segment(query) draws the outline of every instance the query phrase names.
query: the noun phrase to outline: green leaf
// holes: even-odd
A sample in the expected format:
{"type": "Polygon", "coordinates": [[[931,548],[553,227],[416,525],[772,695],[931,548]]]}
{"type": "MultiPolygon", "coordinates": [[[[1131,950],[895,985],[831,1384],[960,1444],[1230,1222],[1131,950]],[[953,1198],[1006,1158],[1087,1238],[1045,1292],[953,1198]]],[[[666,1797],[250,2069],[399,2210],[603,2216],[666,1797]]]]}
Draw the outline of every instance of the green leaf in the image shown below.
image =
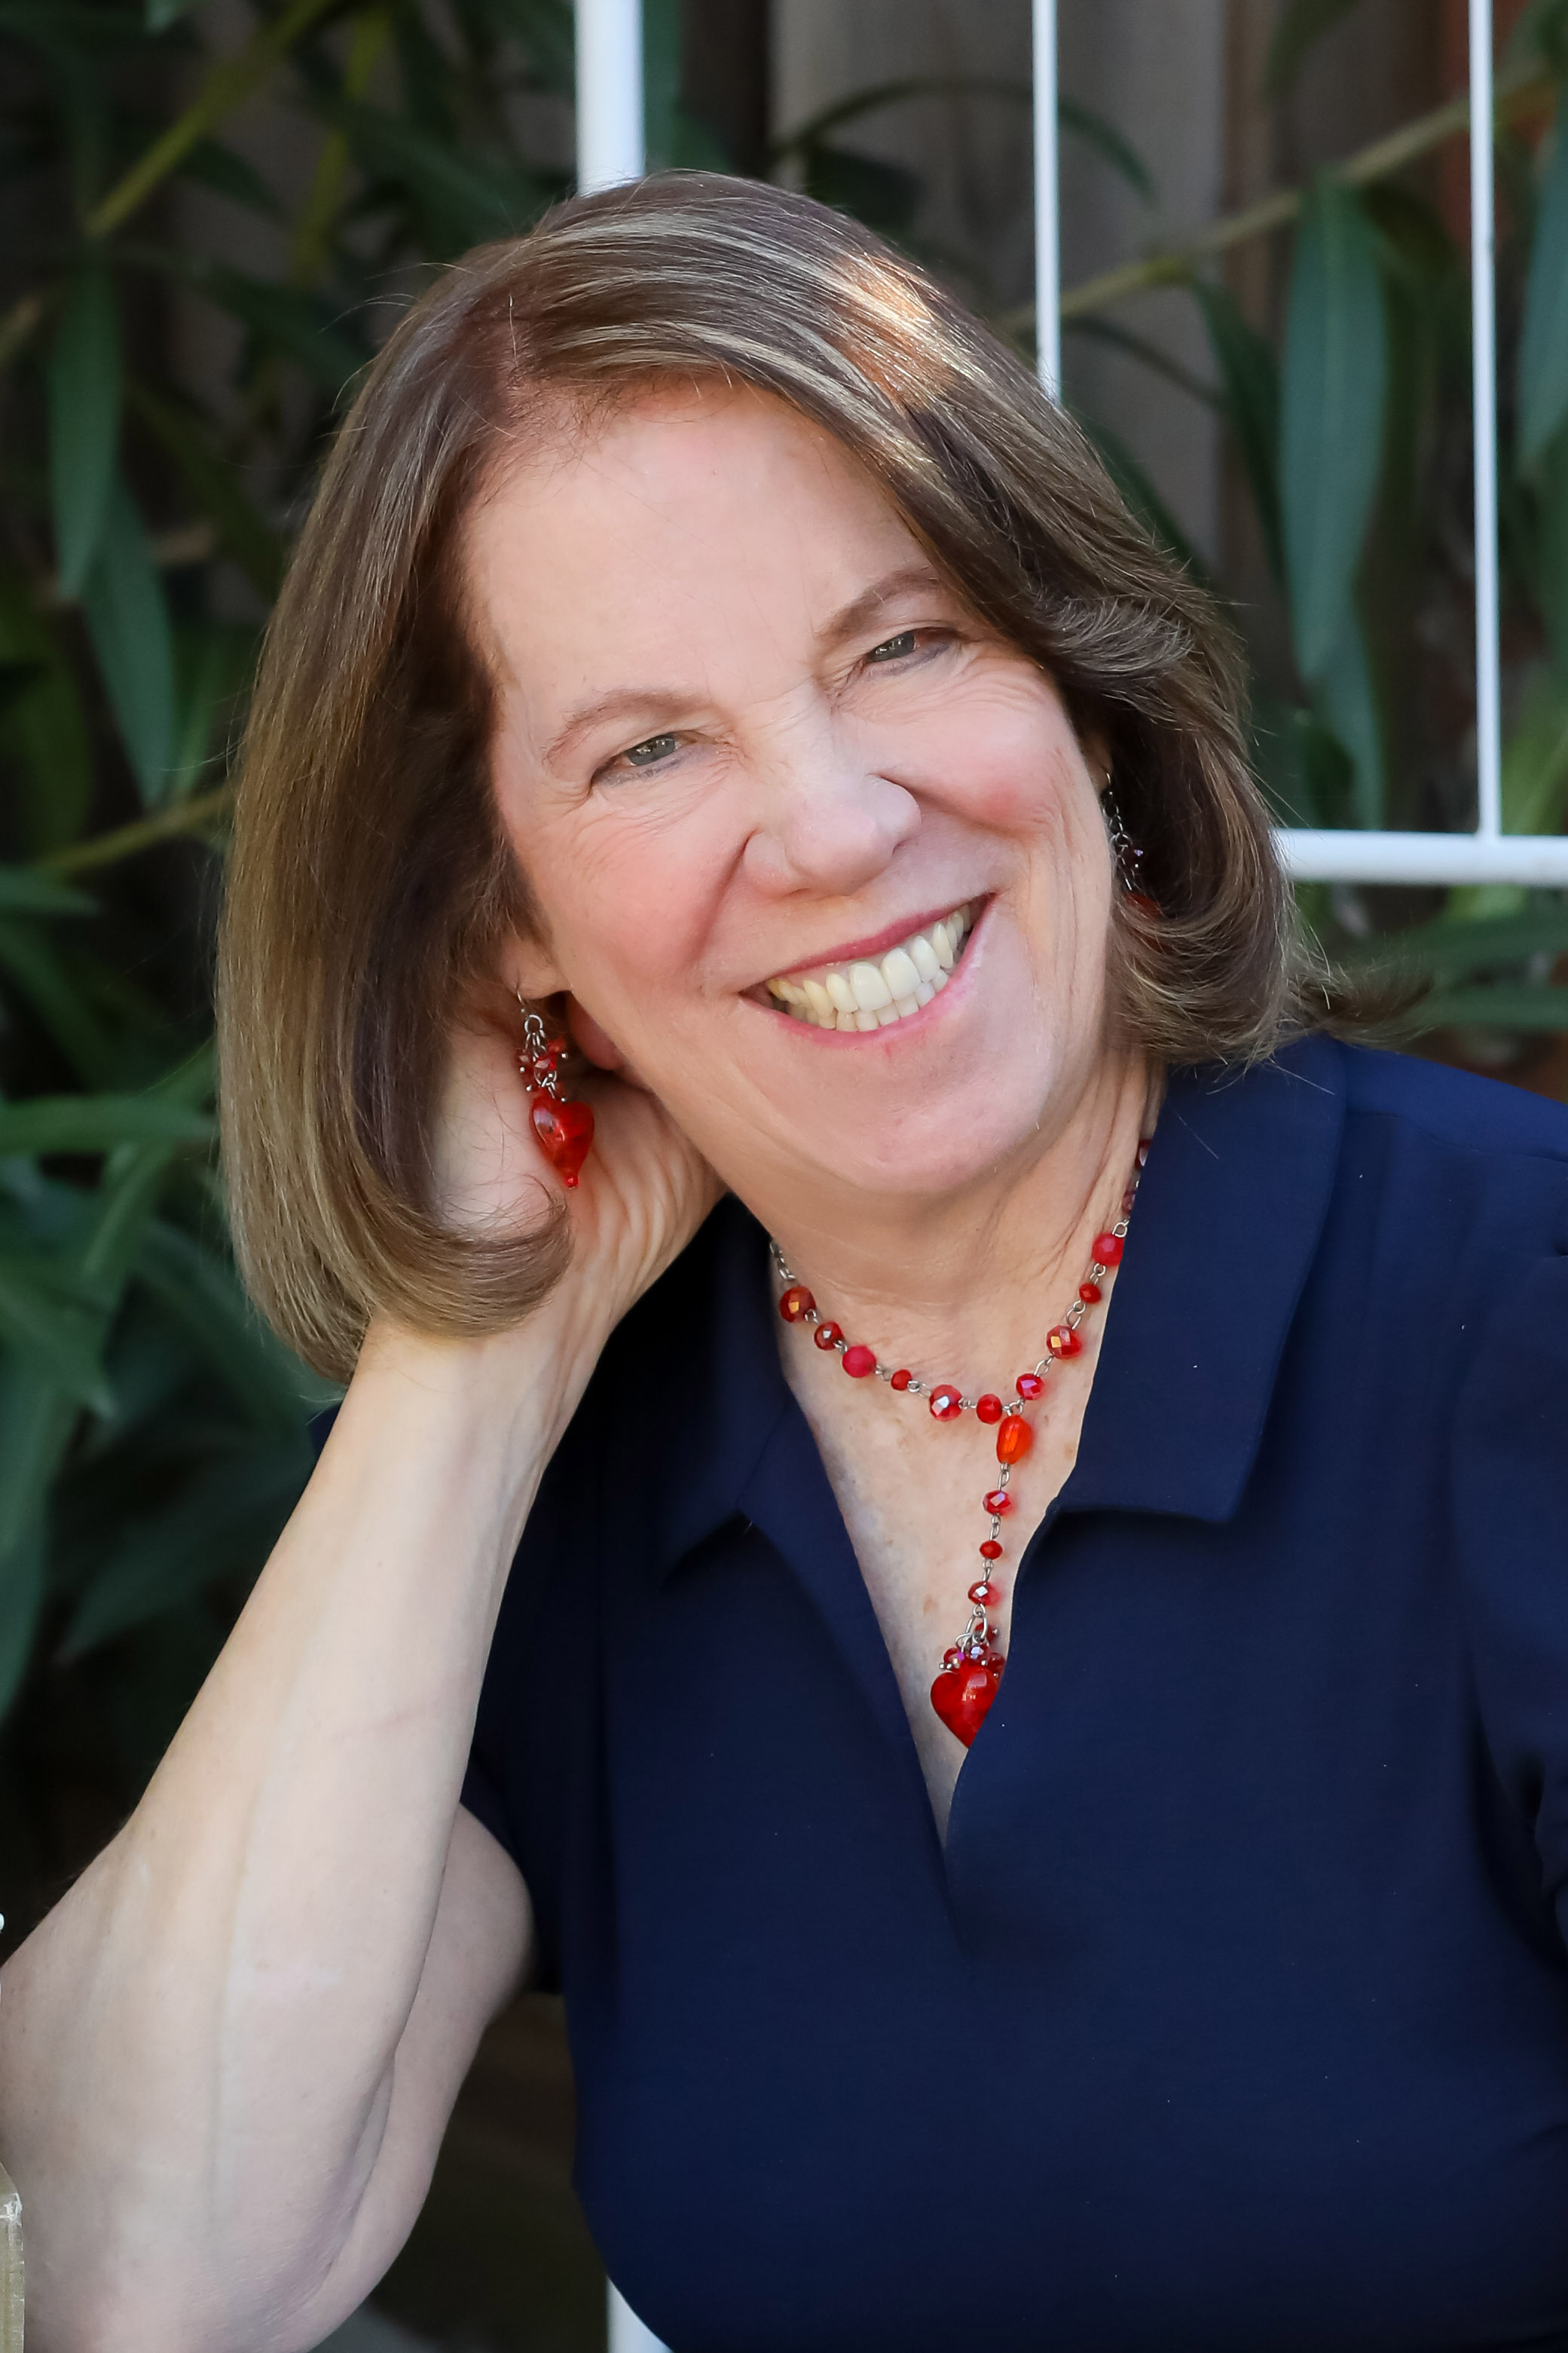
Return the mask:
{"type": "Polygon", "coordinates": [[[33,1366],[13,1353],[0,1349],[0,1577],[18,1547],[30,1540],[44,1513],[49,1490],[77,1418],[78,1407],[52,1383],[39,1381],[33,1366]]]}
{"type": "Polygon", "coordinates": [[[181,176],[191,179],[236,203],[272,218],[282,218],[283,209],[271,187],[253,164],[237,151],[215,140],[198,141],[187,153],[179,167],[181,176]]]}
{"type": "Polygon", "coordinates": [[[1503,750],[1501,788],[1504,830],[1531,836],[1558,831],[1568,810],[1568,682],[1540,668],[1528,681],[1516,721],[1503,750]]]}
{"type": "Polygon", "coordinates": [[[177,467],[194,501],[216,525],[221,542],[262,598],[269,603],[276,596],[283,575],[282,539],[266,522],[241,487],[235,470],[212,448],[208,428],[196,412],[132,381],[127,396],[133,414],[153,432],[165,454],[177,467]]]}
{"type": "Polygon", "coordinates": [[[111,491],[118,438],[121,371],[118,324],[109,277],[100,263],[90,263],[79,269],[68,288],[49,356],[47,371],[51,499],[60,595],[71,598],[80,594],[97,552],[111,491]]]}
{"type": "Polygon", "coordinates": [[[167,607],[138,512],[124,485],[116,480],[111,489],[98,556],[84,590],[83,607],[89,632],[130,763],[147,806],[156,806],[166,795],[174,747],[174,692],[173,651],[167,607]]]}
{"type": "Polygon", "coordinates": [[[675,161],[676,126],[682,77],[683,0],[642,0],[645,140],[648,170],[668,169],[675,161]]]}
{"type": "Polygon", "coordinates": [[[1157,192],[1152,175],[1137,151],[1109,119],[1068,97],[1058,98],[1058,115],[1060,127],[1081,140],[1126,181],[1146,202],[1154,203],[1157,192]]]}
{"type": "Polygon", "coordinates": [[[104,1335],[102,1317],[85,1301],[64,1270],[34,1253],[0,1247],[0,1338],[33,1366],[37,1377],[55,1386],[78,1402],[106,1411],[113,1403],[100,1358],[104,1335]]]}
{"type": "Polygon", "coordinates": [[[114,1046],[94,1003],[76,973],[69,969],[41,923],[31,918],[0,918],[0,967],[28,1001],[40,1020],[86,1083],[96,1086],[106,1080],[117,1060],[114,1046]]]}
{"type": "Polygon", "coordinates": [[[305,1410],[297,1383],[299,1371],[293,1358],[266,1326],[230,1268],[178,1227],[155,1219],[144,1230],[137,1273],[168,1315],[206,1356],[216,1375],[260,1426],[298,1433],[303,1424],[305,1410]]]}
{"type": "Polygon", "coordinates": [[[298,1499],[310,1470],[308,1446],[298,1440],[255,1445],[237,1456],[222,1456],[189,1480],[166,1509],[133,1523],[87,1588],[69,1622],[58,1655],[66,1662],[189,1598],[221,1577],[259,1569],[298,1499]]]}
{"type": "Polygon", "coordinates": [[[214,756],[214,738],[226,716],[233,716],[250,676],[255,652],[255,636],[248,630],[209,622],[202,628],[178,632],[175,643],[179,721],[170,786],[170,797],[180,798],[200,781],[214,756]]]}
{"type": "Polygon", "coordinates": [[[214,1123],[202,1113],[151,1094],[121,1095],[104,1093],[40,1097],[19,1103],[0,1103],[0,1155],[97,1154],[128,1142],[210,1143],[215,1134],[214,1123]]]}
{"type": "Polygon", "coordinates": [[[513,158],[489,160],[384,110],[347,99],[320,100],[323,116],[347,136],[353,153],[367,172],[405,187],[429,217],[433,236],[445,247],[452,248],[522,230],[542,208],[546,192],[538,175],[513,158]]]}
{"type": "Polygon", "coordinates": [[[318,299],[301,290],[263,281],[226,267],[213,266],[196,274],[195,281],[201,290],[249,329],[262,343],[272,346],[300,364],[334,397],[363,365],[366,354],[330,322],[331,315],[318,299]]]}
{"type": "Polygon", "coordinates": [[[44,1599],[47,1550],[44,1521],[41,1515],[33,1521],[22,1537],[0,1560],[0,1721],[8,1713],[31,1660],[44,1599]]]}
{"type": "Polygon", "coordinates": [[[1154,485],[1151,476],[1119,435],[1100,421],[1081,415],[1077,419],[1096,446],[1124,500],[1152,532],[1200,582],[1208,582],[1208,573],[1203,560],[1154,485]]]}
{"type": "Polygon", "coordinates": [[[95,902],[86,895],[47,877],[27,869],[0,865],[0,915],[16,913],[66,916],[95,913],[95,902]]]}
{"type": "Polygon", "coordinates": [[[11,673],[16,687],[0,716],[0,747],[14,764],[15,802],[23,847],[37,856],[65,846],[79,839],[89,811],[94,782],[90,746],[77,679],[52,618],[37,609],[23,583],[0,565],[0,659],[11,673]]]}
{"type": "Polygon", "coordinates": [[[1568,954],[1568,905],[1559,902],[1530,906],[1517,914],[1466,919],[1446,916],[1398,932],[1351,942],[1340,953],[1340,960],[1351,968],[1394,968],[1400,972],[1451,978],[1528,963],[1535,956],[1568,954]]]}
{"type": "Polygon", "coordinates": [[[1281,394],[1279,474],[1282,534],[1297,659],[1304,679],[1320,681],[1340,647],[1378,480],[1384,438],[1388,374],[1387,324],[1373,233],[1353,191],[1322,181],[1307,199],[1298,238],[1289,305],[1281,394]]]}
{"type": "Polygon", "coordinates": [[[1342,20],[1353,12],[1360,0],[1289,0],[1270,40],[1265,71],[1264,95],[1273,102],[1289,93],[1312,49],[1342,20]]]}
{"type": "Polygon", "coordinates": [[[1225,413],[1242,461],[1271,569],[1279,578],[1283,570],[1279,486],[1279,371],[1270,344],[1247,321],[1231,292],[1220,283],[1195,278],[1192,289],[1201,310],[1223,390],[1225,413]]]}
{"type": "Polygon", "coordinates": [[[1568,0],[1528,0],[1510,36],[1504,54],[1507,68],[1517,69],[1542,62],[1560,73],[1568,66],[1568,0]]]}
{"type": "Polygon", "coordinates": [[[1357,824],[1368,828],[1378,828],[1384,822],[1385,776],[1382,719],[1363,629],[1352,601],[1347,605],[1341,635],[1315,683],[1318,712],[1347,755],[1352,767],[1352,807],[1357,824]]]}
{"type": "Polygon", "coordinates": [[[148,30],[155,34],[164,31],[174,24],[195,5],[196,0],[146,0],[145,19],[148,30]]]}
{"type": "Polygon", "coordinates": [[[1562,430],[1543,454],[1538,471],[1537,599],[1546,628],[1553,666],[1559,680],[1568,686],[1568,428],[1562,430]]]}
{"type": "Polygon", "coordinates": [[[1568,1032],[1568,987],[1544,983],[1489,986],[1435,993],[1412,1009],[1408,1025],[1425,1031],[1442,1027],[1482,1025],[1537,1033],[1568,1032]]]}
{"type": "Polygon", "coordinates": [[[1541,191],[1527,284],[1518,362],[1519,450],[1521,466],[1528,472],[1535,469],[1568,417],[1568,101],[1558,111],[1550,159],[1541,191]]]}
{"type": "Polygon", "coordinates": [[[802,155],[802,175],[805,193],[831,208],[849,215],[894,240],[906,237],[915,218],[924,188],[919,175],[902,164],[825,142],[814,143],[802,155]]]}

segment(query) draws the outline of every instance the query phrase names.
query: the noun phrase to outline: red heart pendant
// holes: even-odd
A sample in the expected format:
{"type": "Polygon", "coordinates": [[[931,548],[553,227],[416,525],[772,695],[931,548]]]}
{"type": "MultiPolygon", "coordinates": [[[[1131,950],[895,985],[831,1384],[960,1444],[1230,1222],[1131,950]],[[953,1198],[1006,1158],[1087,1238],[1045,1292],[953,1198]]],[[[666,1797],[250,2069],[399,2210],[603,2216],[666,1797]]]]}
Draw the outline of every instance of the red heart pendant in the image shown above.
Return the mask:
{"type": "Polygon", "coordinates": [[[931,1688],[931,1700],[937,1715],[967,1749],[990,1709],[999,1685],[1003,1665],[999,1660],[994,1666],[970,1659],[938,1674],[931,1688]]]}
{"type": "Polygon", "coordinates": [[[579,1172],[593,1143],[595,1126],[594,1113],[587,1103],[577,1101],[556,1102],[542,1093],[531,1102],[531,1119],[539,1145],[568,1188],[577,1187],[579,1172]]]}

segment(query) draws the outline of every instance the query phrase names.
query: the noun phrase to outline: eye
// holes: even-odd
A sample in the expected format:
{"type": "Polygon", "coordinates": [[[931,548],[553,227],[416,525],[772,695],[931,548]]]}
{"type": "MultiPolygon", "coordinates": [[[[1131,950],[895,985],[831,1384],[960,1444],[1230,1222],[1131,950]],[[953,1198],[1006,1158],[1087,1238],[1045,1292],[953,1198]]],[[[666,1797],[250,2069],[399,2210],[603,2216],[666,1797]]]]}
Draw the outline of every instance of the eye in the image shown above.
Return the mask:
{"type": "Polygon", "coordinates": [[[864,659],[869,663],[888,663],[906,659],[916,651],[918,632],[910,628],[885,640],[870,649],[864,659]]]}
{"type": "Polygon", "coordinates": [[[678,747],[679,739],[672,732],[651,736],[618,755],[627,765],[636,768],[649,767],[668,757],[678,747]]]}

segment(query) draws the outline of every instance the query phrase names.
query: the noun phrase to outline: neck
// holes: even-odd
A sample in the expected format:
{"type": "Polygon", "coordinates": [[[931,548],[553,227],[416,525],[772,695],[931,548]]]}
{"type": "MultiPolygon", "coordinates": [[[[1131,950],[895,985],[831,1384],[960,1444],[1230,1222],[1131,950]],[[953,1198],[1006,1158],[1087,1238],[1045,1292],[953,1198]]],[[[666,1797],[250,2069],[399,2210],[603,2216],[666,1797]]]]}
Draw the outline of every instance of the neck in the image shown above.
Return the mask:
{"type": "Polygon", "coordinates": [[[993,1386],[1040,1356],[1045,1331],[1061,1320],[1085,1271],[1094,1235],[1114,1220],[1135,1163],[1138,1138],[1150,1132],[1160,1088],[1141,1056],[1103,1059],[1065,1115],[1019,1162],[940,1197],[823,1194],[803,1200],[798,1188],[740,1182],[734,1187],[775,1239],[796,1278],[811,1288],[820,1311],[879,1355],[926,1376],[993,1386]]]}

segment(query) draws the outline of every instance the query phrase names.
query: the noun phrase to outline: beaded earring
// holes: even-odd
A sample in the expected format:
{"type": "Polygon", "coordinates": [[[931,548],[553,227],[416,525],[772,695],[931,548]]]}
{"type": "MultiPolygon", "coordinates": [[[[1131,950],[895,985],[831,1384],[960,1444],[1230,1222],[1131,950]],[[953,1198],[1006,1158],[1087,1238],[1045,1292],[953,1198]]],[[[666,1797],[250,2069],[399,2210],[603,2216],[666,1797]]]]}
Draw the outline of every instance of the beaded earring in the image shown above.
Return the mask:
{"type": "Polygon", "coordinates": [[[563,1097],[558,1068],[568,1049],[564,1039],[550,1039],[541,1017],[528,1007],[519,991],[517,999],[523,1013],[523,1044],[518,1057],[518,1069],[531,1100],[531,1118],[538,1145],[567,1188],[576,1188],[580,1171],[594,1141],[595,1115],[588,1103],[563,1097]]]}

